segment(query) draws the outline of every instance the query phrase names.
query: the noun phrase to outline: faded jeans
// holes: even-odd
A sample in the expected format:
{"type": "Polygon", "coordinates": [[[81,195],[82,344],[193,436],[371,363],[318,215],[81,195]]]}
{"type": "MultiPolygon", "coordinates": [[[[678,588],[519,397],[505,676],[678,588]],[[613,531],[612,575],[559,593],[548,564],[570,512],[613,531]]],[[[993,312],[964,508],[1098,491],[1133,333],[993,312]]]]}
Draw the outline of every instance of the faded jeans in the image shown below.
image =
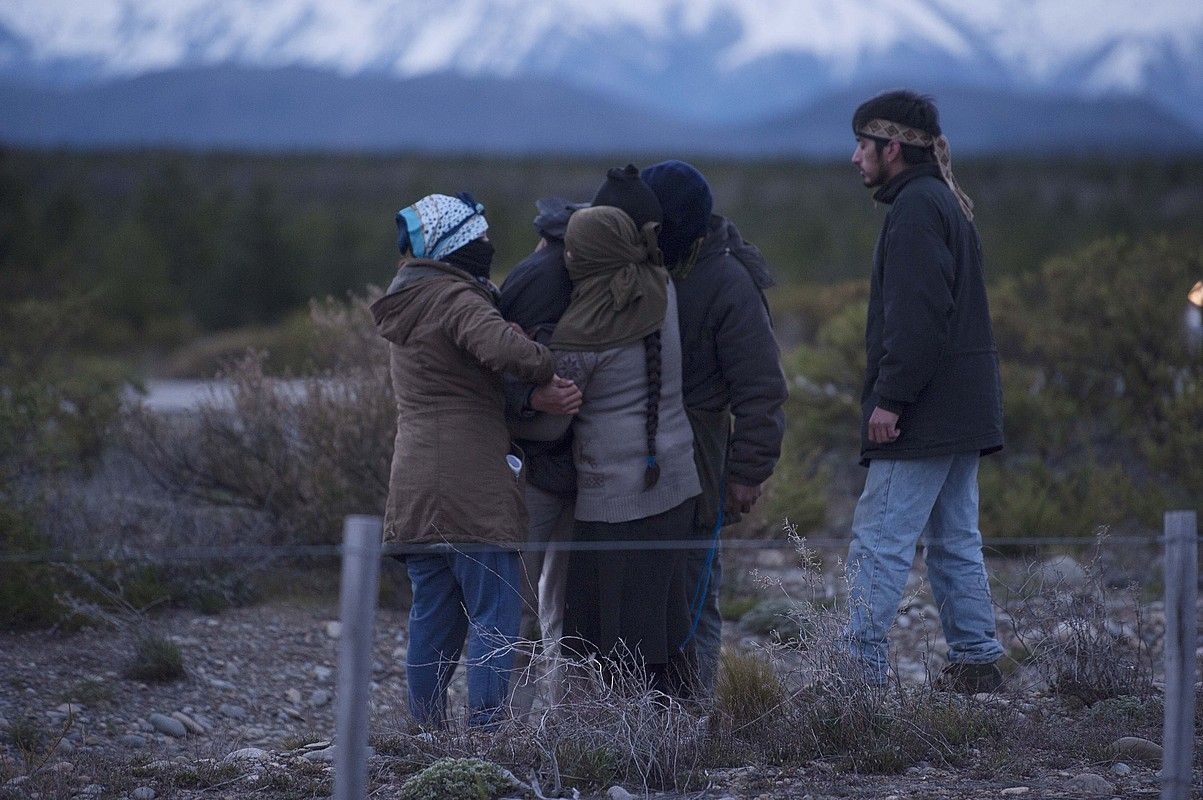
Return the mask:
{"type": "Polygon", "coordinates": [[[993,663],[1004,653],[995,633],[995,621],[984,563],[978,520],[977,452],[910,460],[873,460],[852,523],[853,538],[847,559],[850,617],[846,637],[872,682],[885,682],[888,669],[887,634],[895,619],[913,561],[916,543],[923,537],[925,562],[933,595],[949,650],[947,659],[953,663],[993,663]]]}
{"type": "Polygon", "coordinates": [[[467,641],[466,656],[469,715],[470,724],[487,724],[499,718],[506,707],[508,685],[521,611],[520,585],[522,566],[517,552],[492,550],[442,553],[407,556],[406,564],[413,590],[406,661],[410,713],[424,726],[440,726],[446,722],[447,690],[467,641]]]}

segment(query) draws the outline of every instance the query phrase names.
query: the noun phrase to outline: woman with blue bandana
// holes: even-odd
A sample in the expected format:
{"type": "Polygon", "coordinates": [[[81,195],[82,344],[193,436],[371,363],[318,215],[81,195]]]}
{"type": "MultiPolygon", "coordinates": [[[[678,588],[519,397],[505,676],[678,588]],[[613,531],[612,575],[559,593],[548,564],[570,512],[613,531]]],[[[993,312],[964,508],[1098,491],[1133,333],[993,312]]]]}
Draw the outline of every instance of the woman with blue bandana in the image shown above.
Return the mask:
{"type": "Polygon", "coordinates": [[[398,409],[397,426],[384,528],[386,543],[426,546],[404,558],[413,589],[406,660],[410,711],[419,725],[440,726],[446,721],[446,691],[466,643],[470,724],[494,722],[504,707],[520,613],[521,562],[516,548],[526,539],[527,518],[523,502],[521,455],[511,444],[503,409],[503,372],[540,386],[555,379],[552,354],[503,320],[496,307],[496,289],[489,280],[493,251],[483,207],[467,194],[454,197],[434,193],[401,210],[396,217],[402,262],[385,295],[371,306],[379,332],[390,343],[391,375],[398,409]]]}

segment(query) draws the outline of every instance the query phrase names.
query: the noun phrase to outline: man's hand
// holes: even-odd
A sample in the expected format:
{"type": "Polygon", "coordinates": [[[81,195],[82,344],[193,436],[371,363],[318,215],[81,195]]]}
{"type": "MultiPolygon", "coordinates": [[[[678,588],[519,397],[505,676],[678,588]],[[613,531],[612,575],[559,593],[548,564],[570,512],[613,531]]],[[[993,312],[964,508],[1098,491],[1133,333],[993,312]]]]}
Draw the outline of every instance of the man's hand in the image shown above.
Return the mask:
{"type": "Polygon", "coordinates": [[[523,328],[519,323],[510,321],[508,324],[512,330],[521,335],[527,338],[531,338],[530,336],[523,328]]]}
{"type": "Polygon", "coordinates": [[[886,444],[891,443],[898,439],[901,433],[897,426],[899,415],[884,409],[879,406],[874,408],[868,422],[868,439],[875,444],[886,444]]]}
{"type": "Polygon", "coordinates": [[[728,509],[741,513],[748,513],[761,495],[761,485],[750,486],[728,481],[726,485],[726,501],[728,509]]]}
{"type": "Polygon", "coordinates": [[[582,402],[582,395],[580,390],[573,381],[560,377],[556,375],[547,383],[535,388],[531,394],[529,403],[531,408],[540,412],[556,415],[573,415],[579,412],[582,402]]]}

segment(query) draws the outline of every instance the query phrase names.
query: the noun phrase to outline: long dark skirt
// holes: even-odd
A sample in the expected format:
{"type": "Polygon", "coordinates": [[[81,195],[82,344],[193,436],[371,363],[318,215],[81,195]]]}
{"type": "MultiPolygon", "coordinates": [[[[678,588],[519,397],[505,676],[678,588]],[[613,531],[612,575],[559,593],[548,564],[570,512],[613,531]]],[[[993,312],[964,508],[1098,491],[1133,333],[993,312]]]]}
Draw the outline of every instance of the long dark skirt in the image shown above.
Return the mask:
{"type": "MultiPolygon", "coordinates": [[[[646,665],[665,665],[688,636],[690,617],[684,582],[685,555],[683,550],[658,549],[572,550],[567,577],[564,634],[581,640],[567,642],[574,651],[609,656],[627,651],[646,665]]],[[[618,523],[576,521],[575,535],[577,542],[629,541],[634,543],[685,539],[691,536],[696,497],[653,517],[618,523]]]]}

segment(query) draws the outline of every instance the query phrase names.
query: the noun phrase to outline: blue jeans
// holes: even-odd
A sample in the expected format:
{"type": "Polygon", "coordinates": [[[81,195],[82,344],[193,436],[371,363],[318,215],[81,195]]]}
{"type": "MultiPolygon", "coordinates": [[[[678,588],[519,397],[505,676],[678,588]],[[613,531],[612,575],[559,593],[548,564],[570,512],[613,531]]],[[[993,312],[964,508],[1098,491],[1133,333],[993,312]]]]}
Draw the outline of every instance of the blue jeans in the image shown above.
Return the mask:
{"type": "Polygon", "coordinates": [[[948,660],[955,663],[992,663],[1004,653],[995,633],[995,621],[984,563],[978,520],[977,452],[911,460],[873,460],[852,523],[853,538],[847,560],[850,618],[846,636],[872,682],[884,682],[888,671],[887,634],[896,616],[919,539],[923,535],[930,583],[949,651],[948,660]]]}
{"type": "Polygon", "coordinates": [[[522,569],[520,556],[514,551],[476,551],[407,556],[406,564],[413,590],[406,661],[410,713],[421,725],[438,726],[445,723],[447,691],[467,639],[467,680],[470,724],[487,724],[498,718],[506,704],[508,682],[513,660],[512,644],[516,642],[521,612],[520,584],[522,569]]]}

